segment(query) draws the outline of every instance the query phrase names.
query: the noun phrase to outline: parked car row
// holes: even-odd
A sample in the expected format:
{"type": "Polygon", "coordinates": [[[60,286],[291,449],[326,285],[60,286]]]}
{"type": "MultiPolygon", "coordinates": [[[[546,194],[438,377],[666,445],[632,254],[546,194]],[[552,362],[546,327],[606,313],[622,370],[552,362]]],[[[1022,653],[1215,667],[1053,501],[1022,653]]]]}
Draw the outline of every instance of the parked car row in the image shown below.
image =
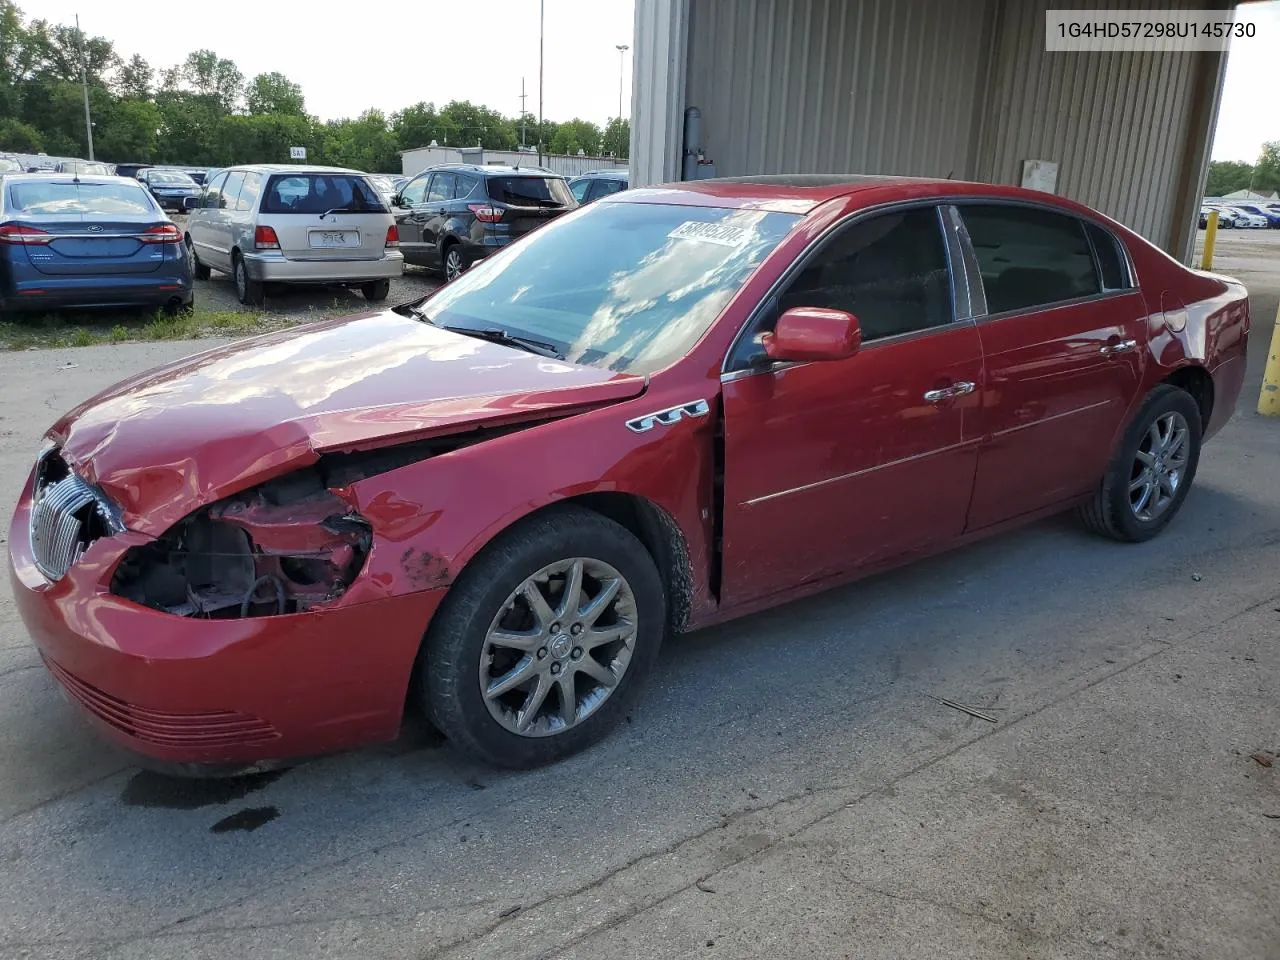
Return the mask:
{"type": "Polygon", "coordinates": [[[1199,217],[1199,229],[1206,229],[1209,213],[1216,211],[1218,215],[1218,225],[1220,229],[1280,229],[1280,203],[1263,204],[1259,203],[1225,205],[1207,204],[1201,207],[1199,217]]]}

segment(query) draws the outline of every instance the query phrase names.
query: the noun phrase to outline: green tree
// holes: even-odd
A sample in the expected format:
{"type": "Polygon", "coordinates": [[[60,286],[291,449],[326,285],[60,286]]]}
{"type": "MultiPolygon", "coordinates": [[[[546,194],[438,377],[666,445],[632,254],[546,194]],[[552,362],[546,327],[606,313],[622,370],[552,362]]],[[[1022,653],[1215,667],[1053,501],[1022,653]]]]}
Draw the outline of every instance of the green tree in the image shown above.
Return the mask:
{"type": "Polygon", "coordinates": [[[122,98],[142,101],[151,99],[154,71],[144,58],[136,54],[120,67],[116,74],[114,85],[117,95],[122,98]]]}
{"type": "Polygon", "coordinates": [[[203,49],[190,53],[181,67],[179,76],[194,92],[213,97],[223,112],[233,112],[241,99],[244,85],[244,76],[232,61],[220,58],[214,51],[203,49]]]}
{"type": "Polygon", "coordinates": [[[318,148],[314,159],[337,166],[344,166],[371,173],[398,171],[400,167],[397,142],[384,114],[380,110],[372,109],[361,114],[359,118],[330,121],[324,124],[318,135],[318,148]]]}
{"type": "Polygon", "coordinates": [[[440,140],[454,146],[469,146],[478,145],[491,149],[511,150],[517,145],[517,137],[511,121],[497,111],[466,101],[451,101],[440,110],[439,117],[442,131],[447,139],[440,140]]]}
{"type": "Polygon", "coordinates": [[[102,111],[96,114],[95,153],[99,156],[117,161],[151,162],[157,159],[162,115],[160,110],[151,99],[134,98],[121,98],[108,103],[102,111]]]}
{"type": "Polygon", "coordinates": [[[427,146],[434,140],[441,142],[441,120],[433,103],[421,101],[413,105],[393,113],[391,119],[391,128],[401,148],[406,149],[427,146]]]}
{"type": "Polygon", "coordinates": [[[103,84],[105,75],[119,64],[119,60],[110,41],[100,37],[90,38],[74,26],[52,25],[44,20],[35,20],[27,26],[25,42],[34,58],[33,71],[36,77],[58,81],[80,81],[82,73],[81,65],[83,45],[84,72],[90,84],[103,84]]]}
{"type": "Polygon", "coordinates": [[[600,155],[602,135],[600,128],[596,124],[577,118],[560,124],[550,144],[550,152],[554,154],[576,155],[580,150],[590,156],[600,155]]]}
{"type": "Polygon", "coordinates": [[[257,74],[250,82],[246,91],[246,102],[249,113],[254,115],[279,114],[301,116],[305,115],[304,97],[300,86],[278,72],[257,74]]]}
{"type": "Polygon", "coordinates": [[[614,156],[620,158],[629,158],[630,127],[629,120],[621,118],[614,118],[609,121],[604,131],[602,141],[602,149],[605,155],[614,156]]]}
{"type": "Polygon", "coordinates": [[[7,117],[0,120],[0,148],[11,151],[22,153],[37,153],[44,150],[44,138],[38,129],[15,118],[7,117]]]}
{"type": "Polygon", "coordinates": [[[1274,191],[1280,191],[1280,141],[1272,141],[1263,144],[1261,154],[1254,170],[1252,181],[1254,191],[1261,193],[1268,193],[1274,191]]]}
{"type": "Polygon", "coordinates": [[[309,156],[315,159],[315,145],[318,141],[313,128],[313,121],[309,117],[290,114],[261,114],[257,115],[226,115],[219,121],[217,139],[221,153],[216,161],[220,166],[236,163],[278,163],[289,161],[289,147],[302,146],[308,148],[309,156]]]}
{"type": "Polygon", "coordinates": [[[1209,166],[1208,178],[1206,186],[1206,196],[1219,197],[1247,187],[1254,168],[1250,164],[1232,161],[1212,161],[1209,166]]]}

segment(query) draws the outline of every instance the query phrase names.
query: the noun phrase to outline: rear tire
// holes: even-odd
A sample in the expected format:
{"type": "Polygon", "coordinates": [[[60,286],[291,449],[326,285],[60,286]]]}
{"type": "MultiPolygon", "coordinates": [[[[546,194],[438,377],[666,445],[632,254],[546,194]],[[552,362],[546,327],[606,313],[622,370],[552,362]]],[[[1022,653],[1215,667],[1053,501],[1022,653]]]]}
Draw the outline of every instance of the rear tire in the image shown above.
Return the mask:
{"type": "Polygon", "coordinates": [[[193,278],[197,280],[205,281],[210,279],[211,272],[210,268],[201,262],[195,252],[189,236],[186,239],[186,245],[190,261],[193,278]]]}
{"type": "Polygon", "coordinates": [[[450,282],[465,272],[467,265],[459,244],[455,241],[446,241],[441,251],[441,259],[445,281],[450,282]]]}
{"type": "Polygon", "coordinates": [[[360,287],[361,292],[365,299],[372,302],[377,302],[385,300],[388,296],[390,291],[390,279],[383,279],[364,283],[360,287]]]}
{"type": "Polygon", "coordinates": [[[264,286],[262,282],[252,279],[248,274],[244,258],[237,252],[233,258],[233,280],[235,284],[238,299],[241,304],[252,306],[261,306],[264,301],[264,286]]]}
{"type": "Polygon", "coordinates": [[[518,524],[484,548],[455,581],[430,626],[419,660],[417,693],[430,720],[458,747],[499,767],[528,768],[548,763],[583,749],[601,737],[631,709],[658,654],[666,622],[664,590],[656,567],[646,548],[619,523],[574,505],[548,509],[518,524]],[[530,585],[542,602],[540,614],[525,599],[530,585]],[[577,587],[566,600],[575,567],[577,587]]]}
{"type": "Polygon", "coordinates": [[[1141,542],[1157,536],[1178,513],[1193,483],[1200,453],[1202,428],[1200,407],[1188,392],[1168,384],[1159,385],[1150,393],[1131,422],[1093,497],[1077,510],[1081,521],[1094,532],[1120,541],[1141,542]]]}

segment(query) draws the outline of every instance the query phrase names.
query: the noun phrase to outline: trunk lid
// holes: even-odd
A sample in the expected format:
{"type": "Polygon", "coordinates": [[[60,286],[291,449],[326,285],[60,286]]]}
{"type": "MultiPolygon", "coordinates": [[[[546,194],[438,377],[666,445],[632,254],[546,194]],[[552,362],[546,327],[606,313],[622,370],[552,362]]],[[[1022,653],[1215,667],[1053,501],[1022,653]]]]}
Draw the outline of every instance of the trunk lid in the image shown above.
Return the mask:
{"type": "Polygon", "coordinates": [[[144,241],[146,229],[164,224],[157,216],[117,219],[105,221],[86,214],[74,219],[38,217],[12,221],[15,225],[26,226],[45,231],[54,238],[48,242],[23,244],[28,260],[38,272],[48,275],[74,275],[137,274],[155,272],[165,260],[172,258],[174,245],[144,241]]]}
{"type": "Polygon", "coordinates": [[[561,177],[523,174],[518,175],[491,177],[487,179],[488,194],[493,206],[503,210],[502,223],[506,225],[511,238],[522,236],[577,206],[571,192],[561,177]]]}

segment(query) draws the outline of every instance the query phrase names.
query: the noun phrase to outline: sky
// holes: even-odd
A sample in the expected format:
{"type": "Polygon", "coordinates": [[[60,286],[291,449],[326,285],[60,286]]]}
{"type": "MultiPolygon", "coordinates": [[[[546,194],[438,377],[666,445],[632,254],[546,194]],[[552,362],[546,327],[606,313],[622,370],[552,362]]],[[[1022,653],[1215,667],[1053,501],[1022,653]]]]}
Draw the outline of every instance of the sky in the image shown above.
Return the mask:
{"type": "MultiPolygon", "coordinates": [[[[538,115],[539,0],[411,0],[407,3],[309,2],[305,0],[219,0],[214,4],[183,1],[139,4],[114,0],[16,0],[26,18],[72,23],[78,11],[83,31],[109,39],[122,59],[139,53],[157,70],[183,60],[192,49],[206,48],[235,63],[246,78],[277,70],[302,87],[308,112],[324,120],[356,116],[372,106],[390,112],[423,100],[441,106],[451,100],[470,100],[514,117],[519,114],[522,77],[530,113],[538,115]]],[[[579,117],[602,125],[619,112],[619,44],[632,45],[633,0],[545,0],[543,116],[558,121],[579,117]]],[[[625,55],[623,116],[630,115],[631,50],[625,55]]]]}
{"type": "MultiPolygon", "coordinates": [[[[181,0],[156,6],[101,0],[17,0],[26,17],[70,23],[79,11],[83,30],[110,39],[123,58],[139,53],[158,69],[182,60],[190,49],[206,47],[235,62],[247,78],[261,72],[280,71],[302,87],[308,111],[324,120],[356,115],[371,106],[390,112],[422,100],[441,105],[453,99],[468,99],[513,116],[519,113],[522,78],[530,112],[538,115],[538,0],[412,0],[407,4],[326,5],[305,0],[221,0],[212,6],[181,0]],[[364,16],[349,16],[354,8],[368,11],[364,16]]],[[[577,117],[602,125],[619,112],[619,44],[633,45],[633,0],[545,0],[543,115],[558,122],[577,117]]],[[[1231,49],[1212,158],[1254,162],[1264,142],[1280,138],[1280,0],[1243,5],[1237,16],[1258,23],[1257,39],[1237,42],[1231,49]]],[[[630,116],[631,51],[624,52],[622,116],[630,116]]]]}

